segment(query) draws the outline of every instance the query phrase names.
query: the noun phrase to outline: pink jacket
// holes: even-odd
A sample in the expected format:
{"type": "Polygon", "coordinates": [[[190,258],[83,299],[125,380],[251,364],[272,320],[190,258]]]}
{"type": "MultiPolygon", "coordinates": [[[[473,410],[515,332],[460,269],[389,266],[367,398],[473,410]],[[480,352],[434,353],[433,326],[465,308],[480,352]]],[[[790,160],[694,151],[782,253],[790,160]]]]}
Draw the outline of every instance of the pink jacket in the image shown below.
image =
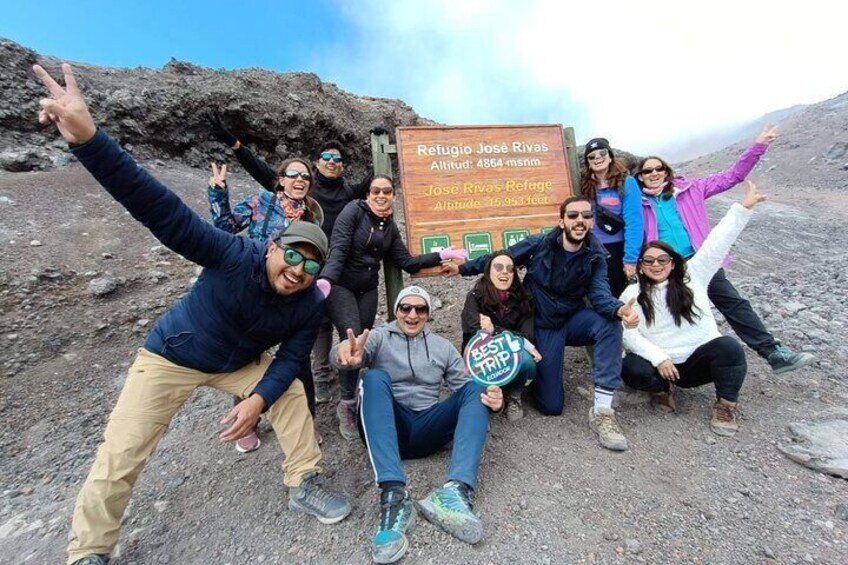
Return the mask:
{"type": "MultiPolygon", "coordinates": [[[[674,177],[674,196],[678,212],[689,235],[693,247],[697,252],[711,230],[706,207],[706,199],[730,189],[742,182],[756,165],[769,147],[765,144],[755,142],[745,150],[737,162],[725,171],[702,178],[674,177]]],[[[656,216],[649,200],[643,196],[642,205],[646,241],[656,240],[658,236],[656,216]]],[[[724,260],[723,266],[728,266],[729,257],[724,260]]]]}

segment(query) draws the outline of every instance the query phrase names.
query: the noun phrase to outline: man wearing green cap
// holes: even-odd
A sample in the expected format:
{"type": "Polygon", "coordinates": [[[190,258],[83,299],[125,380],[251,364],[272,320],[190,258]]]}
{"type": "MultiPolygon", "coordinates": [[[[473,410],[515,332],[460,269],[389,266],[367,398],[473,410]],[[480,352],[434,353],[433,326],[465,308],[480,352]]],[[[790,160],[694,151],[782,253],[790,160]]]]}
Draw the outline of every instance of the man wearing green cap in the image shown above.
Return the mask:
{"type": "Polygon", "coordinates": [[[327,254],[327,238],[317,226],[306,222],[295,223],[273,241],[261,243],[224,232],[208,224],[132,159],[113,139],[95,125],[79,91],[69,65],[63,65],[65,88],[54,80],[38,65],[33,68],[52,96],[41,101],[40,122],[56,124],[74,154],[104,188],[167,247],[205,268],[190,292],[158,320],[130,368],[120,396],[110,416],[96,459],[78,498],[74,512],[68,563],[83,565],[104,565],[118,540],[121,521],[136,480],[176,412],[198,386],[210,386],[244,398],[220,422],[227,427],[220,434],[221,441],[234,441],[251,432],[262,412],[266,411],[286,456],[283,466],[285,485],[289,487],[289,509],[314,515],[323,523],[335,523],[347,517],[351,508],[345,497],[325,489],[320,483],[320,453],[302,385],[294,377],[308,357],[324,310],[324,297],[313,282],[327,254]],[[279,348],[273,358],[264,352],[279,343],[279,348]]]}

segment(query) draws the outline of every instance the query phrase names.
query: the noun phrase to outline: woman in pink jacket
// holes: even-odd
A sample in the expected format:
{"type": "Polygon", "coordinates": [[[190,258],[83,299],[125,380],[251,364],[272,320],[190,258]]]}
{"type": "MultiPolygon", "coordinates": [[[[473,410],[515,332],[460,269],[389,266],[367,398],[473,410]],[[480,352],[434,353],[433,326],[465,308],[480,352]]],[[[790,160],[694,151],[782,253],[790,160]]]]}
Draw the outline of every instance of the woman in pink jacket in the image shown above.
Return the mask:
{"type": "MultiPolygon", "coordinates": [[[[653,156],[641,160],[636,169],[636,178],[642,192],[642,208],[646,241],[662,240],[669,244],[683,257],[688,259],[700,248],[710,231],[710,226],[706,208],[706,199],[731,189],[746,178],[776,137],[775,126],[766,126],[754,142],[731,167],[724,171],[704,178],[675,177],[671,168],[663,159],[653,156]]],[[[797,369],[812,362],[814,358],[812,354],[796,352],[780,344],[767,329],[746,298],[742,297],[725,275],[724,268],[720,268],[710,282],[708,288],[708,297],[726,319],[739,338],[769,362],[774,372],[779,374],[797,369]]],[[[722,266],[728,266],[727,257],[722,266]]]]}

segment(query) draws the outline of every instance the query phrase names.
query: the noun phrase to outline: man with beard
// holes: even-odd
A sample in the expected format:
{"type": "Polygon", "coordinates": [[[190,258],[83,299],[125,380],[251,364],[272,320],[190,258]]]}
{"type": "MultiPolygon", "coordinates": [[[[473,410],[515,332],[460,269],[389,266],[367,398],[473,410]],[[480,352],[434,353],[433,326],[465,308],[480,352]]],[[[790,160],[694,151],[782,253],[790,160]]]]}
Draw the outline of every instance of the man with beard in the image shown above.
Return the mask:
{"type": "MultiPolygon", "coordinates": [[[[618,451],[627,450],[627,441],[617,422],[612,405],[613,393],[621,384],[622,321],[629,327],[637,327],[639,319],[630,302],[625,304],[613,297],[609,289],[605,247],[590,233],[594,222],[593,202],[584,196],[571,196],[560,205],[560,223],[551,233],[531,236],[507,249],[513,257],[515,265],[528,268],[523,283],[530,290],[535,302],[535,328],[536,346],[542,358],[537,365],[537,375],[532,385],[536,406],[545,415],[558,415],[562,413],[564,402],[563,372],[565,346],[593,346],[594,403],[589,415],[589,424],[605,448],[618,451]],[[592,308],[586,307],[585,297],[591,302],[592,308]]],[[[442,269],[447,274],[477,275],[482,272],[490,256],[484,255],[459,266],[447,264],[442,269]]]]}

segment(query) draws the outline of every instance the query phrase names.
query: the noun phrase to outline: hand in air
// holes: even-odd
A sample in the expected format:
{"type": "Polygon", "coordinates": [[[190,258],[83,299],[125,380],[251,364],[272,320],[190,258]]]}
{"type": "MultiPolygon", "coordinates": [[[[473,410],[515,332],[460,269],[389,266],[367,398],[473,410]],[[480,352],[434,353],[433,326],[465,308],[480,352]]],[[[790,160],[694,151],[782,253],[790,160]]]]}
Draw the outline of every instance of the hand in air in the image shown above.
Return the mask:
{"type": "Polygon", "coordinates": [[[339,365],[346,366],[358,366],[362,364],[362,359],[365,345],[369,336],[370,330],[366,329],[359,337],[355,336],[352,329],[347,328],[347,340],[339,345],[337,352],[337,361],[339,365]]]}
{"type": "Polygon", "coordinates": [[[500,387],[493,385],[489,385],[484,393],[481,393],[481,401],[486,407],[498,413],[503,407],[503,393],[500,387]]]}
{"type": "Polygon", "coordinates": [[[666,380],[671,381],[675,381],[679,379],[679,373],[675,365],[671,361],[667,359],[658,365],[657,369],[661,377],[666,380]]]}
{"type": "Polygon", "coordinates": [[[227,188],[226,184],[227,166],[225,163],[219,168],[214,161],[211,164],[212,175],[209,179],[209,186],[215,187],[222,190],[227,188]]]}
{"type": "Polygon", "coordinates": [[[265,400],[258,394],[254,394],[236,405],[220,423],[226,425],[231,423],[230,427],[219,434],[220,440],[226,442],[237,440],[247,435],[254,429],[258,422],[262,411],[265,406],[265,400]]]}
{"type": "Polygon", "coordinates": [[[638,327],[640,318],[638,314],[633,308],[636,298],[631,298],[626,304],[619,309],[618,314],[627,329],[632,329],[638,327]]]}
{"type": "Polygon", "coordinates": [[[460,265],[464,263],[468,257],[468,253],[464,248],[457,249],[452,246],[439,251],[440,260],[445,261],[451,260],[460,265]]]}
{"type": "Polygon", "coordinates": [[[39,122],[43,124],[54,123],[65,140],[72,144],[81,144],[91,139],[96,133],[96,126],[85,102],[82,97],[71,68],[69,64],[63,64],[62,68],[65,82],[65,88],[60,85],[39,65],[33,65],[33,71],[47,88],[50,93],[51,97],[40,100],[41,110],[38,117],[39,122]]]}
{"type": "Polygon", "coordinates": [[[742,205],[748,209],[752,209],[755,205],[766,200],[766,196],[760,193],[756,184],[751,181],[747,181],[748,186],[744,199],[743,197],[742,205]]]}
{"type": "Polygon", "coordinates": [[[756,142],[762,144],[769,145],[776,139],[777,135],[777,126],[772,124],[766,124],[761,132],[756,139],[756,142]]]}
{"type": "Polygon", "coordinates": [[[220,114],[216,109],[207,113],[205,117],[211,128],[213,136],[220,141],[231,147],[236,148],[236,146],[239,142],[235,135],[228,130],[224,124],[220,114]]]}

